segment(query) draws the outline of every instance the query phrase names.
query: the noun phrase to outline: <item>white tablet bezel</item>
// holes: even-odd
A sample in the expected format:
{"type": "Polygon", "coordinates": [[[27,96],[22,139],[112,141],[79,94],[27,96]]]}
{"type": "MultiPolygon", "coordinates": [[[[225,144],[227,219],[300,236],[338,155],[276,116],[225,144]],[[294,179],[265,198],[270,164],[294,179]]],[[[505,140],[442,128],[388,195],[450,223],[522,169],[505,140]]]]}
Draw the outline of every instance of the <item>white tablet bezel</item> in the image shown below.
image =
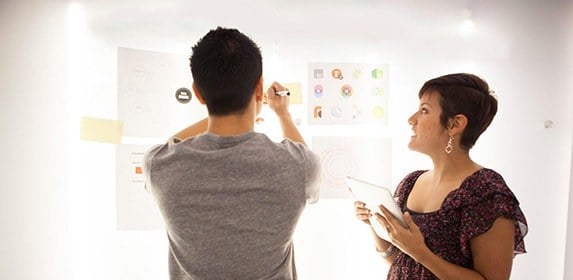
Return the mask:
{"type": "MultiPolygon", "coordinates": [[[[394,217],[400,221],[404,226],[403,214],[399,206],[392,195],[391,191],[387,188],[359,179],[348,176],[346,180],[347,186],[356,200],[365,203],[365,207],[369,209],[373,212],[379,213],[383,215],[378,205],[382,205],[392,213],[394,217]]],[[[387,232],[373,216],[371,219],[371,223],[378,235],[385,239],[387,238],[387,232]]]]}

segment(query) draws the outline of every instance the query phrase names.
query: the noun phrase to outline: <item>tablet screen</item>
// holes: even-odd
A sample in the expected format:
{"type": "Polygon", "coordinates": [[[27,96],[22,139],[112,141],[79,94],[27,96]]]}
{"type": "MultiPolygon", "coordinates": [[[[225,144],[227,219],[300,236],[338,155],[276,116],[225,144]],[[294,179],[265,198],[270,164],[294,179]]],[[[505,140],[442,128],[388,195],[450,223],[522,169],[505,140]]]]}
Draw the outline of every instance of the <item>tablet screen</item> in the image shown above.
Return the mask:
{"type": "MultiPolygon", "coordinates": [[[[394,199],[390,190],[384,187],[358,179],[351,177],[347,177],[346,182],[355,199],[365,203],[367,208],[374,212],[382,214],[378,206],[382,204],[392,213],[394,217],[400,221],[405,226],[400,208],[394,199]]],[[[386,235],[381,237],[386,239],[387,235],[386,231],[373,216],[371,219],[371,224],[379,235],[386,235]],[[383,230],[383,233],[378,232],[383,230]]]]}

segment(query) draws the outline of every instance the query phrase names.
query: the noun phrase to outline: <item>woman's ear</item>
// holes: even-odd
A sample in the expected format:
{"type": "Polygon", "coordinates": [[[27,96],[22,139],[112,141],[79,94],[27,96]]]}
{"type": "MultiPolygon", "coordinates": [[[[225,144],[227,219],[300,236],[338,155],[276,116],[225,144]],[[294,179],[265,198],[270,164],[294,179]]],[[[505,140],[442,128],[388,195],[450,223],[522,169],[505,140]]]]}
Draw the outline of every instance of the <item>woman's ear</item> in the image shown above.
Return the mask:
{"type": "Polygon", "coordinates": [[[193,91],[197,99],[201,104],[205,105],[205,102],[201,95],[200,91],[198,89],[195,84],[194,82],[192,85],[192,87],[193,91]]]}
{"type": "Polygon", "coordinates": [[[467,125],[468,121],[467,117],[466,116],[462,114],[458,114],[451,119],[449,125],[449,132],[452,136],[461,134],[465,129],[467,125]]]}

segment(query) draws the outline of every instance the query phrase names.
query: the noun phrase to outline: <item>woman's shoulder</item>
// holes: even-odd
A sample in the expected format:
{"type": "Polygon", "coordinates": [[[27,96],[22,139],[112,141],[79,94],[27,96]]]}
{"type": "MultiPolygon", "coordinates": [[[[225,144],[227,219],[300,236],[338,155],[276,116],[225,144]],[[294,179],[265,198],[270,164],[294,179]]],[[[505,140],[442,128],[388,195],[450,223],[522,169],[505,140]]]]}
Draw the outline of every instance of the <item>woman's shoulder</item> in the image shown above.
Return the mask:
{"type": "Polygon", "coordinates": [[[406,175],[401,181],[398,186],[399,189],[404,187],[411,188],[415,183],[418,179],[418,178],[428,171],[429,170],[415,170],[417,171],[413,171],[406,175]]]}
{"type": "Polygon", "coordinates": [[[420,176],[428,171],[429,170],[416,170],[411,172],[404,177],[402,181],[412,181],[413,179],[414,183],[420,176]]]}
{"type": "Polygon", "coordinates": [[[496,171],[492,169],[486,168],[481,168],[475,172],[466,179],[464,183],[464,187],[477,193],[491,193],[489,192],[506,193],[511,192],[509,188],[502,175],[496,171]]]}
{"type": "Polygon", "coordinates": [[[479,203],[480,201],[489,200],[496,196],[500,196],[510,200],[517,200],[515,196],[505,181],[502,175],[493,169],[483,168],[478,170],[464,180],[464,181],[460,187],[456,192],[455,201],[460,202],[461,206],[471,204],[479,203]]]}
{"type": "Polygon", "coordinates": [[[426,170],[417,170],[411,172],[404,177],[398,185],[396,189],[395,196],[399,198],[407,196],[420,176],[426,172],[428,171],[426,170]]]}

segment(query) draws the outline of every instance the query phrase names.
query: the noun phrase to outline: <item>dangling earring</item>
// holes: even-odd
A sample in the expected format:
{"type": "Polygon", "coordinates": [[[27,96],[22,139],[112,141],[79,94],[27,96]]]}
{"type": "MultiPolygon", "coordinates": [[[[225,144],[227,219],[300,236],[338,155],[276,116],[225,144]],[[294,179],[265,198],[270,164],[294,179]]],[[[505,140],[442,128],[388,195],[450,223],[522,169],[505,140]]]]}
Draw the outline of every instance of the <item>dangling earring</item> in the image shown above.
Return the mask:
{"type": "Polygon", "coordinates": [[[454,137],[450,136],[446,147],[445,150],[446,153],[449,154],[453,151],[453,149],[452,142],[453,138],[454,137]]]}

